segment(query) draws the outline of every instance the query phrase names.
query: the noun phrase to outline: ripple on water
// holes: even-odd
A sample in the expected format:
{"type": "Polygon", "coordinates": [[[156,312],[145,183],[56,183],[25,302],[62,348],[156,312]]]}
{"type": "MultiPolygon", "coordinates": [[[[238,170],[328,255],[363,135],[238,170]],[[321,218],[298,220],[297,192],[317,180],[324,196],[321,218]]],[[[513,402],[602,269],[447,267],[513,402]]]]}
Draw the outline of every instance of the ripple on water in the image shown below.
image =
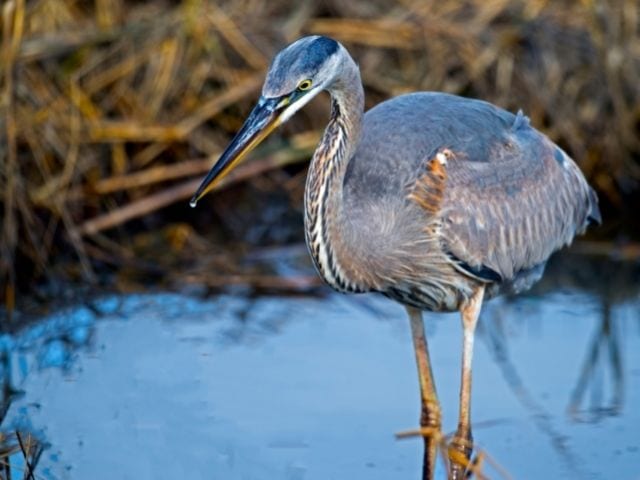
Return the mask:
{"type": "MultiPolygon", "coordinates": [[[[0,336],[5,413],[2,423],[4,431],[30,432],[46,446],[35,471],[46,478],[96,479],[129,478],[282,478],[292,480],[338,478],[419,478],[421,442],[394,440],[393,432],[417,426],[418,389],[408,327],[402,308],[377,296],[309,298],[248,298],[225,295],[203,300],[177,294],[155,294],[102,297],[89,308],[80,306],[59,311],[15,333],[0,336]]],[[[516,478],[627,478],[640,462],[640,415],[633,405],[640,405],[640,303],[636,285],[625,295],[609,281],[593,285],[574,284],[555,275],[552,264],[550,278],[528,297],[492,300],[483,313],[474,361],[473,419],[477,444],[516,478]],[[554,280],[568,288],[558,292],[554,280]]],[[[426,321],[438,391],[443,405],[445,429],[452,432],[456,423],[460,329],[457,315],[428,315],[426,321]]],[[[10,458],[17,479],[23,465],[20,454],[10,458]]],[[[489,477],[501,477],[488,465],[489,477]]]]}

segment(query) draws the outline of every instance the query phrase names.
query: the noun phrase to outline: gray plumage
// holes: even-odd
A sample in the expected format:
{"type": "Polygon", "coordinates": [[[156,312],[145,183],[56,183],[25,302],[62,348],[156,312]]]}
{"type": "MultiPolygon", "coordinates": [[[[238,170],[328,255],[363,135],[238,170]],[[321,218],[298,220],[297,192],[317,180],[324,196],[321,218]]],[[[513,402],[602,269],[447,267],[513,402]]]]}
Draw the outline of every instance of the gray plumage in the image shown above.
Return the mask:
{"type": "Polygon", "coordinates": [[[420,310],[445,311],[460,310],[463,324],[462,368],[459,422],[448,451],[456,451],[464,457],[449,457],[451,478],[466,478],[472,447],[470,416],[471,370],[474,334],[483,299],[502,293],[524,291],[540,278],[550,254],[568,244],[593,221],[600,222],[596,196],[571,158],[533,127],[520,111],[515,115],[486,102],[440,93],[416,93],[389,99],[364,114],[364,95],[359,69],[344,47],[332,39],[317,36],[300,39],[279,53],[270,66],[259,102],[193,196],[192,206],[252,148],[324,89],[331,94],[331,117],[310,164],[305,193],[305,236],[316,270],[329,285],[340,292],[377,291],[407,306],[419,375],[422,405],[420,434],[425,437],[424,479],[433,476],[437,437],[433,434],[441,429],[440,414],[420,310]]]}
{"type": "MultiPolygon", "coordinates": [[[[394,260],[375,262],[392,283],[399,281],[398,263],[423,270],[411,274],[411,284],[433,273],[431,268],[419,261],[424,235],[437,235],[438,241],[432,246],[448,257],[457,272],[490,283],[492,295],[504,289],[518,291],[529,287],[531,282],[519,282],[534,271],[541,275],[541,267],[553,252],[570,243],[575,235],[584,231],[590,220],[600,221],[596,198],[575,163],[545,136],[532,128],[523,114],[514,115],[485,102],[439,93],[416,93],[395,98],[374,108],[364,116],[363,137],[348,167],[345,179],[345,210],[371,212],[359,215],[357,229],[362,230],[362,223],[371,222],[370,215],[382,209],[393,210],[393,225],[366,233],[367,239],[376,238],[376,254],[394,260]],[[422,181],[427,166],[443,148],[454,153],[445,166],[446,177],[443,197],[438,211],[426,215],[423,206],[407,200],[407,187],[422,181]],[[414,227],[436,221],[437,227],[428,231],[414,227]]],[[[459,308],[452,303],[448,305],[415,305],[437,310],[459,308]]],[[[375,288],[384,291],[393,286],[383,281],[375,288]]]]}
{"type": "Polygon", "coordinates": [[[363,92],[357,66],[342,45],[324,37],[306,37],[286,48],[273,61],[263,91],[263,97],[278,97],[293,90],[301,78],[312,78],[315,86],[329,91],[332,97],[332,116],[309,168],[305,212],[307,240],[318,271],[331,286],[341,291],[378,291],[407,304],[424,309],[440,311],[458,309],[478,284],[486,284],[488,296],[528,288],[540,275],[549,256],[584,231],[590,220],[600,221],[596,198],[575,163],[545,136],[531,127],[522,112],[516,115],[482,101],[440,93],[415,93],[386,100],[363,115],[363,92]],[[450,156],[438,181],[430,177],[430,166],[444,150],[450,156]]]}

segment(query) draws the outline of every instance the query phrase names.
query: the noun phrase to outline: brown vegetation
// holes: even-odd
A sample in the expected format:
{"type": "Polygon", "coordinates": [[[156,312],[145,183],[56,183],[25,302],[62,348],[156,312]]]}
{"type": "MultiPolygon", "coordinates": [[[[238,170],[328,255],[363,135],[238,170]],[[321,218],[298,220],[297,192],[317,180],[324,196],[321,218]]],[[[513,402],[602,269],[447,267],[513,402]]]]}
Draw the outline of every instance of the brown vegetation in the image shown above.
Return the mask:
{"type": "MultiPolygon", "coordinates": [[[[537,125],[570,152],[605,199],[612,205],[623,205],[640,178],[640,5],[636,0],[570,1],[528,0],[413,1],[291,2],[247,0],[238,1],[128,2],[121,0],[11,0],[3,4],[0,73],[0,192],[1,224],[0,296],[11,311],[17,287],[25,288],[46,275],[75,279],[95,279],[96,263],[143,270],[144,249],[150,242],[131,238],[159,225],[169,225],[162,233],[171,249],[182,251],[186,241],[195,256],[212,246],[196,235],[177,213],[159,210],[175,202],[185,202],[239,124],[258,94],[269,59],[281,46],[302,35],[314,33],[332,36],[346,44],[362,68],[368,107],[388,97],[412,90],[439,90],[483,98],[512,110],[522,108],[537,125]],[[155,223],[132,226],[131,221],[154,213],[155,223]]],[[[304,181],[303,167],[282,167],[306,160],[328,113],[323,102],[315,102],[290,129],[297,133],[276,149],[262,148],[227,184],[251,179],[259,188],[282,188],[297,201],[304,181]],[[261,184],[255,176],[269,171],[267,184],[261,184]]],[[[219,274],[234,270],[229,257],[210,262],[219,274]]]]}

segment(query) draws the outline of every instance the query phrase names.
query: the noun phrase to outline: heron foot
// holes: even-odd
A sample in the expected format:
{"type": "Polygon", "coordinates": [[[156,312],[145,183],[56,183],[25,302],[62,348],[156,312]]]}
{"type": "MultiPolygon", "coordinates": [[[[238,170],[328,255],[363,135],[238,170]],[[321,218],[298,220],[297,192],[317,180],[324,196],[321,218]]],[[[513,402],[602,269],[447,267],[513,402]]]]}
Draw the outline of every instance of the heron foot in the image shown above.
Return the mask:
{"type": "Polygon", "coordinates": [[[447,451],[448,457],[450,464],[450,479],[457,480],[468,478],[471,472],[475,470],[474,466],[475,460],[472,461],[471,457],[473,450],[473,438],[469,430],[465,434],[457,431],[449,443],[447,451]]]}
{"type": "MultiPolygon", "coordinates": [[[[461,436],[457,433],[444,435],[440,428],[428,427],[422,427],[417,429],[402,431],[395,434],[396,439],[403,439],[417,437],[421,437],[434,449],[434,453],[438,452],[448,469],[448,478],[457,480],[470,478],[475,475],[478,478],[486,478],[482,473],[482,469],[485,459],[485,452],[477,452],[473,456],[473,443],[470,433],[468,437],[461,436]]],[[[429,465],[425,464],[429,473],[422,478],[433,479],[435,464],[433,458],[429,465]]]]}
{"type": "Polygon", "coordinates": [[[411,430],[407,430],[395,433],[395,437],[398,439],[402,439],[416,437],[421,437],[431,439],[436,441],[436,443],[440,443],[444,440],[444,436],[441,431],[439,427],[420,427],[420,428],[411,430]]]}

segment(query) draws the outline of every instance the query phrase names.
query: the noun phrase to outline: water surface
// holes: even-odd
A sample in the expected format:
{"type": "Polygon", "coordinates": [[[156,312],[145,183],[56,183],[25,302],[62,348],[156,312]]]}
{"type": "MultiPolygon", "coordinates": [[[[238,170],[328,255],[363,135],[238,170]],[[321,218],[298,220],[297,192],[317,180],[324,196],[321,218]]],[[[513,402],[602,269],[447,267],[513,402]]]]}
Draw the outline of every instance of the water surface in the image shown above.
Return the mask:
{"type": "MultiPolygon", "coordinates": [[[[1,339],[5,410],[2,429],[33,434],[45,448],[36,463],[36,478],[71,479],[153,479],[176,478],[213,479],[418,479],[421,471],[422,443],[416,439],[396,441],[393,433],[418,426],[418,388],[408,323],[403,308],[379,296],[268,297],[250,298],[239,294],[202,298],[172,293],[154,293],[141,295],[103,296],[88,305],[69,306],[1,339]]],[[[551,265],[543,283],[527,296],[490,301],[481,318],[475,352],[472,416],[477,447],[501,466],[486,465],[484,472],[491,478],[503,478],[503,470],[516,479],[563,478],[640,478],[640,304],[637,265],[604,259],[589,261],[567,253],[551,265]]],[[[425,316],[438,392],[443,405],[444,430],[454,431],[457,419],[461,330],[458,315],[429,314],[425,316]]],[[[24,462],[19,452],[10,457],[14,478],[20,478],[24,462]]]]}

